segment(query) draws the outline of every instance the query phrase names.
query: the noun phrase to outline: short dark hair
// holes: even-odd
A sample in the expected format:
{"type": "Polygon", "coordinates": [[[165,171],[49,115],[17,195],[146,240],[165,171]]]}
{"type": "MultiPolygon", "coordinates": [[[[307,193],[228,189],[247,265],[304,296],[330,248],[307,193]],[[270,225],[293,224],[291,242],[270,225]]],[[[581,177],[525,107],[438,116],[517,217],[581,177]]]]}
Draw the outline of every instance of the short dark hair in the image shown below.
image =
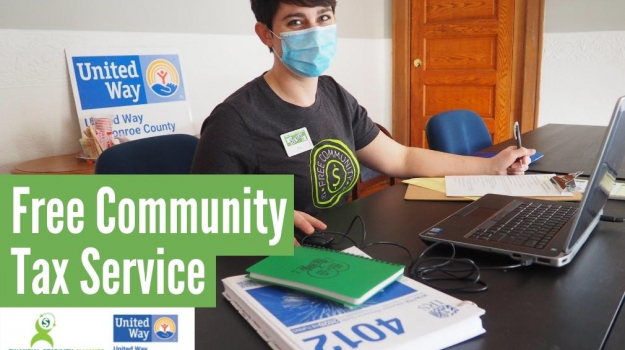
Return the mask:
{"type": "Polygon", "coordinates": [[[291,4],[298,6],[305,7],[330,6],[334,12],[336,5],[336,0],[250,0],[252,10],[254,13],[257,21],[266,25],[269,29],[273,30],[272,23],[273,25],[273,20],[278,10],[280,3],[291,4]]]}

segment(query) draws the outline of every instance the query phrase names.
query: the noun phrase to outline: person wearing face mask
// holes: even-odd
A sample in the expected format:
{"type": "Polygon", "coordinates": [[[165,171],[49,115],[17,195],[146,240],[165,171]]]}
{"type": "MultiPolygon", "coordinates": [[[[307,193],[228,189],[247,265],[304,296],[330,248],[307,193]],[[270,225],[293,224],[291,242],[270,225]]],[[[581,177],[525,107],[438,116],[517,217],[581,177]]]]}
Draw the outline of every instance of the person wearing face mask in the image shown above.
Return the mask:
{"type": "Polygon", "coordinates": [[[294,174],[294,187],[295,226],[306,233],[325,229],[326,225],[312,216],[323,210],[346,202],[349,194],[360,178],[360,164],[390,176],[402,178],[467,174],[523,174],[530,162],[529,157],[535,150],[509,148],[490,159],[454,155],[400,145],[382,133],[357,100],[331,77],[322,75],[332,62],[337,50],[336,0],[251,0],[251,6],[257,20],[255,31],[261,41],[274,56],[274,63],[270,69],[241,88],[216,107],[202,126],[201,137],[192,166],[192,173],[225,174],[294,174]]]}

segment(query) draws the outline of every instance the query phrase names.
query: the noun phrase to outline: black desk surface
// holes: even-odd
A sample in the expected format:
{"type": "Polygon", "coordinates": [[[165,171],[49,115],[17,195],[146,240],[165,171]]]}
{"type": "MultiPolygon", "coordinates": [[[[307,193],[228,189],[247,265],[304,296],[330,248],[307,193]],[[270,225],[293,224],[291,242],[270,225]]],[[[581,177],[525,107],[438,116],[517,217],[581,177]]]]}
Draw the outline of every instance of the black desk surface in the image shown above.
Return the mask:
{"type": "MultiPolygon", "coordinates": [[[[602,222],[570,265],[561,268],[536,266],[506,271],[485,271],[482,278],[491,286],[488,291],[476,294],[453,294],[458,298],[472,300],[487,311],[482,321],[487,333],[453,348],[460,349],[599,349],[607,336],[621,304],[625,290],[625,260],[623,252],[625,245],[625,224],[607,223],[602,222]]],[[[321,217],[333,230],[344,230],[354,215],[359,214],[366,220],[369,241],[385,240],[397,242],[407,246],[416,254],[426,247],[417,235],[421,231],[465,205],[466,203],[403,201],[406,185],[400,184],[376,194],[324,213],[321,217]]],[[[221,295],[223,288],[220,279],[244,273],[245,269],[261,258],[237,257],[222,257],[217,259],[218,297],[216,309],[196,309],[196,349],[268,349],[267,345],[253,329],[221,295]]],[[[366,250],[373,257],[406,264],[404,253],[396,248],[379,246],[366,250]]],[[[464,251],[460,255],[473,258],[480,265],[501,265],[509,262],[508,258],[476,252],[464,251]]],[[[607,215],[625,214],[625,201],[609,201],[605,211],[607,215]]],[[[606,349],[625,349],[623,335],[609,337],[606,349]]]]}
{"type": "MultiPolygon", "coordinates": [[[[530,165],[530,171],[545,173],[571,173],[582,170],[588,177],[593,169],[607,128],[602,126],[564,125],[560,124],[549,124],[522,135],[523,146],[527,148],[535,148],[539,152],[544,154],[544,158],[530,165]]],[[[511,145],[516,145],[516,141],[512,139],[492,147],[488,150],[499,151],[511,145]]],[[[618,179],[625,179],[625,161],[618,172],[618,179]]]]}

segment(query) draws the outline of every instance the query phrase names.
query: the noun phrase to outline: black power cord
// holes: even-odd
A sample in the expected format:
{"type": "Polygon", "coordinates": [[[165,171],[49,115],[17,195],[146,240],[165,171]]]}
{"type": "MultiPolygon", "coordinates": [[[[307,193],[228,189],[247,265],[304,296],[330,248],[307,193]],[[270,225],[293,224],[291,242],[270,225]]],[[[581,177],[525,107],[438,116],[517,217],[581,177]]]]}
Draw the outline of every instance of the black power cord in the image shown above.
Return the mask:
{"type": "Polygon", "coordinates": [[[442,291],[449,292],[466,292],[473,293],[486,291],[489,285],[481,279],[481,271],[486,270],[505,270],[517,268],[530,265],[534,262],[533,258],[525,259],[519,263],[510,265],[498,266],[479,267],[473,260],[465,258],[456,258],[456,253],[455,244],[448,242],[436,242],[424,250],[410,267],[408,276],[418,281],[442,291]],[[428,253],[437,246],[449,246],[451,249],[451,255],[444,257],[427,257],[428,253]]]}
{"type": "Polygon", "coordinates": [[[405,246],[395,242],[382,241],[369,243],[365,243],[367,235],[365,222],[363,218],[357,215],[351,222],[346,231],[342,232],[327,230],[315,232],[302,238],[301,244],[305,246],[319,246],[330,248],[343,243],[347,238],[354,246],[363,250],[375,245],[384,245],[393,246],[401,249],[407,253],[409,260],[406,272],[407,276],[427,285],[445,292],[482,292],[488,290],[488,284],[481,279],[481,270],[507,270],[532,265],[534,258],[527,258],[516,264],[509,265],[480,267],[471,259],[461,258],[456,258],[456,251],[454,243],[444,242],[437,242],[428,247],[413,261],[412,252],[405,246]],[[452,253],[448,256],[428,256],[433,249],[439,246],[449,246],[452,253]],[[349,234],[357,220],[361,222],[361,239],[359,245],[349,234]],[[335,240],[335,236],[340,236],[340,239],[335,240]]]}
{"type": "Polygon", "coordinates": [[[621,223],[625,222],[625,218],[619,217],[610,216],[602,215],[600,218],[601,221],[610,222],[621,223]]]}

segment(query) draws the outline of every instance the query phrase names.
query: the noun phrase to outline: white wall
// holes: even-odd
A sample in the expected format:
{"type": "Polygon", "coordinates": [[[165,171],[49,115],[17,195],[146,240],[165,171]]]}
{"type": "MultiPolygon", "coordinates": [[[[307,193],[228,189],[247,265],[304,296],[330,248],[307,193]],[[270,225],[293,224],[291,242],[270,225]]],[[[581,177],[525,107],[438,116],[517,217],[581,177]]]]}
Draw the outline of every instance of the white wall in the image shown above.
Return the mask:
{"type": "MultiPolygon", "coordinates": [[[[253,28],[254,16],[250,8],[250,0],[109,0],[105,1],[81,0],[0,0],[0,29],[91,31],[141,32],[160,33],[178,33],[248,35],[253,28]]],[[[341,25],[341,36],[349,38],[367,38],[374,39],[391,38],[391,0],[337,0],[337,19],[341,25]]]]}
{"type": "Polygon", "coordinates": [[[623,21],[623,15],[625,12],[625,1],[619,0],[545,0],[545,11],[546,19],[544,28],[547,33],[565,33],[582,32],[605,31],[625,31],[625,21],[623,21]]]}
{"type": "Polygon", "coordinates": [[[540,125],[552,123],[594,125],[608,125],[617,97],[625,96],[625,31],[615,32],[550,33],[545,33],[543,60],[539,119],[540,125]]]}
{"type": "Polygon", "coordinates": [[[621,0],[546,0],[541,87],[540,98],[539,125],[552,123],[597,125],[608,125],[617,98],[625,95],[625,22],[622,17],[625,12],[625,2],[621,0]]]}
{"type": "MultiPolygon", "coordinates": [[[[198,131],[204,119],[218,103],[241,86],[271,67],[272,57],[253,33],[254,20],[248,5],[244,15],[249,19],[247,35],[216,33],[121,32],[80,30],[18,29],[0,29],[0,112],[0,173],[7,173],[16,163],[40,157],[78,152],[80,133],[63,50],[68,47],[175,47],[181,49],[181,59],[195,126],[198,131]]],[[[360,0],[341,0],[337,12],[339,23],[339,49],[336,60],[328,72],[360,101],[369,112],[373,120],[391,129],[391,52],[389,0],[367,0],[378,2],[370,11],[349,11],[349,6],[355,7],[360,0]],[[373,25],[378,29],[365,32],[352,28],[365,22],[373,25]],[[365,18],[351,18],[342,22],[340,18],[352,15],[365,18]]],[[[34,23],[27,10],[19,6],[10,10],[34,23]]],[[[222,6],[240,8],[241,4],[229,5],[231,1],[219,1],[222,6]]],[[[0,6],[5,19],[10,17],[4,11],[9,8],[0,6]]],[[[64,0],[74,3],[78,0],[64,0]]]]}

